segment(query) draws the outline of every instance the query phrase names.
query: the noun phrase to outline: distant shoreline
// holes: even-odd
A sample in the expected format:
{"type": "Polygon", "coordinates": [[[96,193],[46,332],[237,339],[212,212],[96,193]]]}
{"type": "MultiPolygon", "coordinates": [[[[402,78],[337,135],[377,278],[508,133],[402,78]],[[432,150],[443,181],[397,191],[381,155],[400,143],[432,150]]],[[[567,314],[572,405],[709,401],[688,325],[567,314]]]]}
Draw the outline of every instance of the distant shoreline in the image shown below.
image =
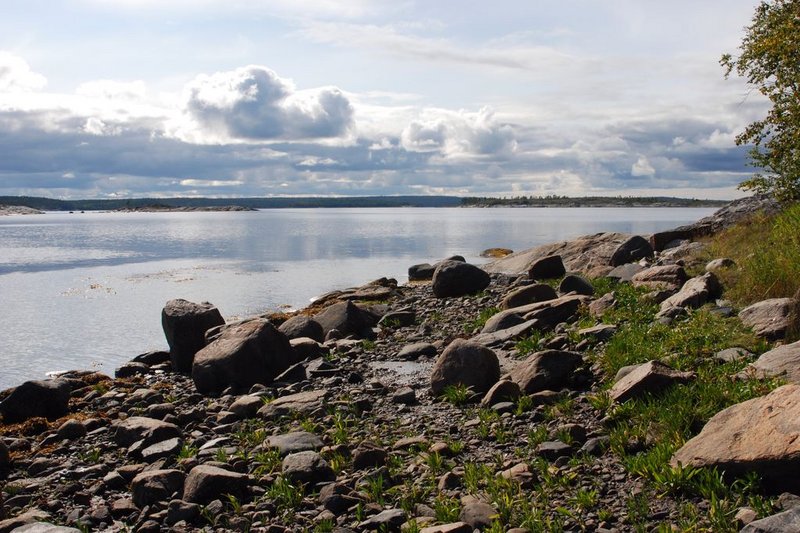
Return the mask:
{"type": "Polygon", "coordinates": [[[137,212],[251,211],[260,209],[311,208],[389,208],[412,207],[422,208],[451,207],[579,207],[720,207],[726,205],[728,201],[667,197],[580,197],[548,196],[544,197],[524,196],[511,198],[435,196],[380,196],[358,197],[305,197],[253,198],[141,198],[120,200],[102,199],[64,200],[38,197],[14,196],[0,197],[0,206],[25,207],[39,211],[112,211],[137,212]]]}

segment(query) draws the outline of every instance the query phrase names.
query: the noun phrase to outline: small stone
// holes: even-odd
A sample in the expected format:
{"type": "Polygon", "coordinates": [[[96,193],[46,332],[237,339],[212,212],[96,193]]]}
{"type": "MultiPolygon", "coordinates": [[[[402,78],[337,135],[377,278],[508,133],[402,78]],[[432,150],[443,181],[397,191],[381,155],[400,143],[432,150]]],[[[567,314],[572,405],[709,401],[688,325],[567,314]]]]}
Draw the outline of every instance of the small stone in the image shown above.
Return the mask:
{"type": "Polygon", "coordinates": [[[482,530],[491,526],[497,513],[496,509],[491,505],[485,502],[479,501],[473,501],[465,504],[462,508],[459,516],[459,520],[469,525],[474,529],[482,530]]]}
{"type": "Polygon", "coordinates": [[[394,403],[406,405],[413,405],[417,402],[415,391],[410,387],[402,387],[392,393],[391,400],[394,403]]]}
{"type": "Polygon", "coordinates": [[[336,476],[329,464],[316,452],[308,451],[287,455],[282,462],[282,469],[283,475],[291,481],[301,483],[313,485],[322,482],[335,480],[336,476]]]}
{"type": "Polygon", "coordinates": [[[264,448],[277,448],[282,456],[305,451],[317,451],[321,449],[323,444],[320,438],[311,433],[303,431],[298,431],[285,434],[272,436],[268,437],[264,443],[264,448]]]}
{"type": "Polygon", "coordinates": [[[369,468],[377,468],[385,465],[388,459],[388,452],[383,448],[372,443],[364,442],[353,452],[353,468],[357,470],[361,470],[369,468]]]}
{"type": "Polygon", "coordinates": [[[405,512],[401,509],[388,509],[359,523],[358,527],[367,530],[373,530],[384,529],[390,531],[399,531],[400,526],[406,521],[405,512]]]}
{"type": "Polygon", "coordinates": [[[247,475],[222,469],[211,465],[204,464],[194,467],[186,478],[182,499],[187,502],[205,504],[224,495],[231,495],[241,500],[247,493],[247,475]]]}

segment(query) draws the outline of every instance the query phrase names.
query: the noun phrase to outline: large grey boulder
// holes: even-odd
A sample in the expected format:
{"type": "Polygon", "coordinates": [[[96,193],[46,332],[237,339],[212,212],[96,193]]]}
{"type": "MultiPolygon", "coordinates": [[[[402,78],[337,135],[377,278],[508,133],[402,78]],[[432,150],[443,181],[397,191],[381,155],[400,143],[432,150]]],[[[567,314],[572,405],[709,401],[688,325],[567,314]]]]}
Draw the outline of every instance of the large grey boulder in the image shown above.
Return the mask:
{"type": "Polygon", "coordinates": [[[775,340],[784,338],[790,329],[797,326],[798,316],[798,302],[792,298],[774,298],[755,303],[743,309],[738,316],[745,325],[752,328],[756,334],[770,340],[775,340]]]}
{"type": "Polygon", "coordinates": [[[345,336],[351,334],[363,336],[369,332],[371,328],[377,324],[379,317],[349,301],[332,304],[320,312],[312,318],[321,325],[325,334],[335,329],[345,336]]]}
{"type": "Polygon", "coordinates": [[[634,262],[647,257],[653,257],[654,251],[649,241],[640,236],[636,235],[631,237],[621,244],[613,253],[609,262],[610,266],[616,267],[625,264],[634,262]]]}
{"type": "Polygon", "coordinates": [[[134,504],[140,508],[157,503],[166,503],[170,498],[173,493],[182,491],[186,474],[180,470],[174,469],[163,469],[159,470],[144,471],[135,476],[131,483],[131,491],[134,504]]]}
{"type": "Polygon", "coordinates": [[[662,302],[660,306],[661,312],[665,312],[670,309],[675,307],[679,307],[696,309],[717,298],[722,295],[722,287],[716,275],[710,271],[700,276],[688,280],[677,293],[671,296],[662,302]]]}
{"type": "Polygon", "coordinates": [[[479,344],[461,339],[456,339],[449,345],[437,359],[434,365],[430,381],[433,394],[438,396],[450,385],[464,385],[471,388],[475,393],[485,393],[497,382],[500,376],[499,362],[497,356],[491,349],[479,344]]]}
{"type": "Polygon", "coordinates": [[[800,341],[780,346],[764,353],[744,370],[741,377],[746,378],[750,377],[761,378],[778,377],[792,383],[800,384],[800,341]]]}
{"type": "Polygon", "coordinates": [[[611,387],[610,394],[612,399],[619,402],[623,402],[629,399],[642,396],[647,393],[658,393],[672,385],[687,382],[694,378],[694,374],[690,372],[682,372],[674,369],[658,361],[650,361],[634,368],[611,387]]]}
{"type": "Polygon", "coordinates": [[[229,387],[240,389],[248,389],[255,383],[268,384],[278,375],[289,367],[293,358],[293,351],[287,338],[268,321],[263,319],[255,319],[225,330],[217,339],[197,353],[192,368],[192,377],[198,391],[205,394],[217,394],[229,387]]]}
{"type": "Polygon", "coordinates": [[[144,446],[149,445],[154,443],[161,442],[181,436],[181,430],[177,425],[153,418],[138,416],[133,416],[117,422],[112,426],[114,442],[119,446],[128,447],[139,441],[143,441],[144,446]]]}
{"type": "Polygon", "coordinates": [[[248,479],[247,475],[222,469],[211,465],[202,464],[192,468],[185,480],[182,499],[187,502],[202,504],[206,504],[225,495],[230,495],[242,500],[247,494],[248,479]]]}
{"type": "Polygon", "coordinates": [[[800,487],[800,479],[796,474],[800,465],[800,384],[787,384],[766,395],[734,405],[714,415],[698,435],[691,439],[673,455],[672,464],[697,467],[715,467],[729,475],[736,476],[755,471],[759,473],[771,489],[796,490],[800,487]]]}
{"type": "Polygon", "coordinates": [[[50,419],[55,419],[66,415],[69,411],[68,406],[71,390],[69,383],[61,378],[56,380],[28,381],[15,388],[0,404],[0,412],[6,424],[21,422],[33,417],[44,417],[50,419]]]}
{"type": "Polygon", "coordinates": [[[533,262],[528,270],[528,278],[535,280],[552,279],[562,277],[566,272],[566,270],[560,255],[551,255],[539,259],[533,262]]]}
{"type": "Polygon", "coordinates": [[[634,286],[644,286],[650,288],[657,289],[664,288],[677,290],[687,281],[688,277],[682,266],[674,264],[666,265],[654,266],[641,271],[632,276],[631,280],[634,286]]]}
{"type": "Polygon", "coordinates": [[[741,529],[740,533],[797,533],[800,529],[800,507],[795,507],[790,509],[752,522],[741,529]]]}
{"type": "Polygon", "coordinates": [[[297,431],[268,437],[263,444],[263,448],[275,448],[283,456],[304,451],[317,451],[323,447],[323,443],[320,438],[313,434],[305,431],[297,431]]]}
{"type": "Polygon", "coordinates": [[[478,267],[464,262],[456,261],[444,261],[439,263],[433,275],[432,282],[432,289],[435,296],[440,298],[447,297],[457,297],[477,293],[485,289],[490,283],[489,274],[478,267]]]}
{"type": "Polygon", "coordinates": [[[518,307],[499,312],[488,319],[480,333],[491,333],[517,325],[529,320],[539,320],[539,330],[551,329],[560,323],[568,320],[575,315],[582,304],[588,302],[588,297],[579,295],[568,295],[553,300],[549,300],[518,307]]]}
{"type": "Polygon", "coordinates": [[[320,482],[333,481],[336,479],[336,475],[327,462],[316,451],[304,451],[288,455],[283,459],[282,466],[282,474],[293,483],[309,484],[313,485],[320,482]]]}
{"type": "Polygon", "coordinates": [[[549,285],[540,283],[525,286],[515,289],[504,296],[500,304],[499,308],[504,310],[544,301],[556,299],[558,295],[555,290],[549,285]]]}
{"type": "Polygon", "coordinates": [[[322,326],[312,318],[300,314],[290,318],[280,325],[278,330],[290,339],[302,338],[305,337],[313,339],[319,342],[324,342],[324,332],[322,326]]]}
{"type": "Polygon", "coordinates": [[[180,299],[174,299],[167,302],[162,311],[162,325],[170,350],[170,358],[174,369],[179,372],[187,373],[191,370],[194,354],[206,345],[205,334],[207,330],[225,323],[218,309],[208,302],[195,303],[180,299]]]}
{"type": "Polygon", "coordinates": [[[575,352],[555,350],[546,350],[533,353],[511,370],[510,377],[513,382],[517,383],[524,394],[532,394],[545,390],[558,390],[565,386],[576,369],[582,362],[582,355],[575,352]]]}
{"type": "Polygon", "coordinates": [[[302,415],[307,415],[322,408],[327,394],[325,390],[314,390],[310,391],[305,391],[285,396],[280,397],[264,405],[259,409],[257,414],[262,417],[268,419],[275,419],[293,414],[302,415]]]}

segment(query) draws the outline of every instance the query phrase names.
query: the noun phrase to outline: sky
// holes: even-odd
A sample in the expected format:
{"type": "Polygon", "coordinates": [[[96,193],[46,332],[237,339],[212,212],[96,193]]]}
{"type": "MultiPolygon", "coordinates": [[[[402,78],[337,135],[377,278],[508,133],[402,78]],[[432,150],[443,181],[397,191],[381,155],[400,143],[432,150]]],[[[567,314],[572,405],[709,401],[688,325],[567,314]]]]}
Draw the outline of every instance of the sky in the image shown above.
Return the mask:
{"type": "Polygon", "coordinates": [[[658,195],[726,199],[743,195],[735,186],[754,172],[747,164],[747,148],[735,146],[734,136],[767,112],[767,103],[740,78],[725,79],[719,56],[737,50],[758,0],[495,0],[491,3],[468,0],[4,0],[0,25],[0,195],[31,195],[57,198],[212,197],[435,194],[480,196],[559,195],[658,195]]]}

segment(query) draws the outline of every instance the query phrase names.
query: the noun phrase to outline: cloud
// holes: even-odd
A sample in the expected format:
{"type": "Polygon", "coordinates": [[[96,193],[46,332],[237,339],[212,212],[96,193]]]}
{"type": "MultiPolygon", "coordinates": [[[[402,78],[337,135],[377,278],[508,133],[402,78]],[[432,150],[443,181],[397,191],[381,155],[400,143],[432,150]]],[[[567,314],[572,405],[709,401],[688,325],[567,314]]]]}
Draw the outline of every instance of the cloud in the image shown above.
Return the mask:
{"type": "Polygon", "coordinates": [[[93,98],[101,98],[111,100],[144,100],[147,96],[147,91],[146,84],[141,80],[126,82],[111,80],[96,80],[83,83],[77,87],[76,92],[77,95],[93,98]]]}
{"type": "Polygon", "coordinates": [[[651,177],[655,176],[656,172],[655,168],[651,164],[646,156],[640,156],[636,162],[632,165],[631,170],[631,175],[635,177],[651,177]]]}
{"type": "Polygon", "coordinates": [[[345,135],[353,125],[353,108],[347,97],[337,88],[329,87],[300,91],[296,89],[291,81],[281,78],[273,71],[264,67],[251,65],[230,71],[198,76],[185,87],[185,109],[188,115],[200,129],[204,133],[215,139],[271,140],[276,139],[291,140],[338,137],[345,135]]]}
{"type": "Polygon", "coordinates": [[[39,73],[33,72],[27,62],[18,56],[4,51],[0,51],[0,93],[8,93],[32,91],[42,89],[46,85],[47,81],[45,77],[39,73]]]}
{"type": "Polygon", "coordinates": [[[512,125],[498,122],[491,108],[483,108],[476,113],[462,111],[456,112],[438,109],[422,112],[428,117],[413,121],[401,132],[401,144],[405,150],[418,152],[438,152],[445,157],[487,156],[513,153],[518,145],[512,125]]]}

